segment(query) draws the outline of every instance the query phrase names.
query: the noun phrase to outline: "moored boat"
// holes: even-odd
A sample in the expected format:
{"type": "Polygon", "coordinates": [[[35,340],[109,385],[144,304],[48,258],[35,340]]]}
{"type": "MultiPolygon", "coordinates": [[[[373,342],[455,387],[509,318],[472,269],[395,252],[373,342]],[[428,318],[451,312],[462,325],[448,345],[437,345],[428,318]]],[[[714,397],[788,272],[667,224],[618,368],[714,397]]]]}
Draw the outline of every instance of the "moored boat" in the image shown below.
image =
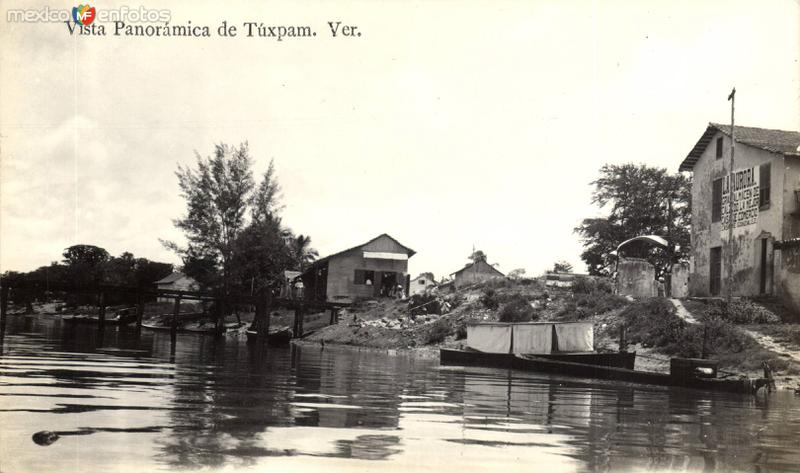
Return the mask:
{"type": "Polygon", "coordinates": [[[598,353],[588,350],[593,344],[593,333],[592,324],[561,324],[557,323],[515,324],[490,323],[468,325],[467,350],[440,349],[440,361],[442,365],[470,365],[514,369],[560,375],[667,386],[677,386],[707,390],[743,393],[754,393],[761,387],[774,385],[769,367],[765,365],[763,378],[717,379],[717,363],[709,360],[676,358],[671,360],[670,373],[659,373],[634,370],[635,353],[598,353]],[[567,351],[576,349],[584,351],[567,351]]]}
{"type": "MultiPolygon", "coordinates": [[[[289,344],[292,338],[292,330],[288,328],[284,328],[279,330],[269,332],[267,335],[267,343],[271,345],[285,345],[289,344]]],[[[248,342],[255,342],[258,337],[258,332],[251,329],[246,331],[247,339],[248,342]]]]}

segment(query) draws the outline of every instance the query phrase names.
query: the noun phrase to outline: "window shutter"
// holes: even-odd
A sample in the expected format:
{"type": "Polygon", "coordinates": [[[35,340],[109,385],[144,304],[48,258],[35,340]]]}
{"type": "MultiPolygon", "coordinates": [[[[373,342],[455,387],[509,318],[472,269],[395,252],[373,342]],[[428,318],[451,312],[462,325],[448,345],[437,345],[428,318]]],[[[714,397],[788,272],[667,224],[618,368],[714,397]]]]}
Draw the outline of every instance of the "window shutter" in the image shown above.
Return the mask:
{"type": "Polygon", "coordinates": [[[713,181],[712,190],[712,212],[711,222],[718,222],[721,220],[722,208],[722,179],[717,179],[713,181]]]}
{"type": "Polygon", "coordinates": [[[770,203],[771,179],[771,163],[764,163],[759,168],[759,206],[762,207],[768,206],[770,203]]]}

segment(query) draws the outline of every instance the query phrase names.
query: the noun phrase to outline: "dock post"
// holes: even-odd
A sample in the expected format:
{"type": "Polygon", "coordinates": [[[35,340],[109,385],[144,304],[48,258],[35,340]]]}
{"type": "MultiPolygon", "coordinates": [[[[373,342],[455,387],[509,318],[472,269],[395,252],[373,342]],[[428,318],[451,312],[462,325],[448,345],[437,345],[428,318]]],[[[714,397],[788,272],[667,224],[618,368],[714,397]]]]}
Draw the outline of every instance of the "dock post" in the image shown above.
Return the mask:
{"type": "Polygon", "coordinates": [[[298,338],[303,336],[304,330],[304,308],[302,302],[299,306],[299,314],[298,321],[299,325],[298,332],[298,338]]]}
{"type": "Polygon", "coordinates": [[[705,360],[708,356],[707,342],[708,334],[708,327],[705,323],[704,325],[703,340],[701,358],[705,360]]]}
{"type": "Polygon", "coordinates": [[[264,311],[264,324],[263,328],[265,336],[268,336],[270,328],[271,311],[272,299],[271,294],[268,290],[265,296],[264,311]]]}
{"type": "Polygon", "coordinates": [[[619,352],[625,352],[627,348],[626,332],[626,328],[624,324],[622,324],[621,326],[620,324],[619,346],[619,352]]]}
{"type": "Polygon", "coordinates": [[[256,332],[257,343],[262,344],[266,339],[266,333],[264,329],[265,322],[264,319],[264,313],[265,309],[264,305],[264,299],[260,297],[257,297],[255,305],[255,314],[254,319],[252,327],[256,332]]]}
{"type": "Polygon", "coordinates": [[[102,330],[105,325],[105,303],[106,301],[105,292],[101,290],[99,293],[99,297],[98,328],[102,330]]]}
{"type": "Polygon", "coordinates": [[[181,297],[177,296],[175,299],[173,315],[171,321],[171,331],[170,329],[171,343],[174,345],[176,341],[177,335],[178,318],[180,310],[181,297]]]}
{"type": "Polygon", "coordinates": [[[137,293],[137,305],[136,322],[136,326],[137,330],[141,329],[143,321],[144,305],[144,298],[143,293],[140,287],[137,293]]]}
{"type": "Polygon", "coordinates": [[[6,321],[8,305],[9,288],[5,283],[0,288],[0,348],[2,348],[2,341],[4,336],[6,321]]]}
{"type": "Polygon", "coordinates": [[[224,316],[223,297],[219,296],[216,300],[216,328],[215,326],[216,335],[218,336],[222,335],[223,330],[224,316]]]}
{"type": "Polygon", "coordinates": [[[5,322],[7,314],[8,306],[9,288],[6,284],[0,287],[0,322],[5,322]]]}

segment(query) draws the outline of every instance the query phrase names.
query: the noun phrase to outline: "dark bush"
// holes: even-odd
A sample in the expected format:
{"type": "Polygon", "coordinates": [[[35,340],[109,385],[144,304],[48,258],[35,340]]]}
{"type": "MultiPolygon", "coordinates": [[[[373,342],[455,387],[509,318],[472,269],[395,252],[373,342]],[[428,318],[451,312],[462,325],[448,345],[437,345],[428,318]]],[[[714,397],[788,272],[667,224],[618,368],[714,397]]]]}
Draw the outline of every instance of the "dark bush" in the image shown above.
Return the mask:
{"type": "Polygon", "coordinates": [[[534,320],[537,316],[536,312],[524,296],[517,294],[504,304],[500,310],[498,318],[500,322],[524,322],[534,320]]]}
{"type": "Polygon", "coordinates": [[[426,337],[426,344],[430,344],[439,343],[443,341],[450,334],[452,330],[449,323],[446,319],[440,319],[430,325],[431,326],[426,337]]]}
{"type": "Polygon", "coordinates": [[[414,294],[409,300],[408,305],[411,315],[437,314],[441,314],[441,307],[438,298],[432,294],[414,294]]]}
{"type": "Polygon", "coordinates": [[[479,299],[484,308],[495,310],[499,307],[499,301],[496,292],[493,288],[489,287],[485,287],[482,294],[479,299]]]}
{"type": "Polygon", "coordinates": [[[781,319],[775,314],[761,306],[749,300],[742,299],[732,301],[729,307],[725,301],[715,301],[710,304],[708,311],[708,317],[712,318],[717,317],[734,324],[773,324],[780,323],[781,319]]]}

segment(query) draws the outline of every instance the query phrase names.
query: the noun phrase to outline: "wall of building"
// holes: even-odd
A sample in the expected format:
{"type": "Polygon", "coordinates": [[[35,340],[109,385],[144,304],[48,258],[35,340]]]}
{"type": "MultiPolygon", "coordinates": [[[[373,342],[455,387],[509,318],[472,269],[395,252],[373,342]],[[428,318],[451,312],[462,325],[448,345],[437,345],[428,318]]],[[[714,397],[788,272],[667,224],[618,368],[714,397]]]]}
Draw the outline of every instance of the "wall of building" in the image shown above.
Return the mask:
{"type": "Polygon", "coordinates": [[[496,278],[505,277],[485,261],[479,261],[467,269],[459,271],[455,274],[454,283],[456,288],[496,278]]]}
{"type": "Polygon", "coordinates": [[[676,298],[685,298],[689,296],[689,280],[690,268],[688,264],[682,263],[675,263],[672,268],[670,281],[671,285],[671,289],[670,296],[676,298]]]}
{"type": "MultiPolygon", "coordinates": [[[[800,313],[800,248],[786,248],[775,252],[776,284],[776,294],[800,313]]],[[[786,159],[784,189],[783,197],[785,209],[782,240],[788,240],[800,238],[800,205],[797,201],[794,191],[800,189],[800,159],[786,159]]]]}
{"type": "MultiPolygon", "coordinates": [[[[772,273],[774,262],[772,258],[772,243],[782,235],[784,198],[782,189],[785,177],[784,156],[737,143],[735,158],[736,171],[771,162],[771,203],[769,208],[759,211],[757,224],[734,229],[733,295],[756,295],[760,294],[761,242],[765,237],[768,241],[767,284],[767,294],[773,289],[772,273]]],[[[711,222],[713,181],[729,173],[730,151],[730,138],[718,131],[695,165],[693,171],[692,204],[693,208],[691,236],[692,240],[692,254],[689,287],[690,294],[694,296],[710,296],[710,248],[723,246],[720,296],[726,293],[728,270],[726,247],[722,244],[727,241],[727,230],[723,238],[721,222],[711,222]],[[716,141],[717,137],[723,137],[723,158],[716,159],[716,141]]]]}
{"type": "Polygon", "coordinates": [[[369,298],[375,296],[375,288],[379,287],[381,280],[377,272],[390,271],[399,273],[402,280],[398,282],[405,287],[405,280],[408,270],[408,260],[365,259],[362,254],[366,251],[371,252],[384,252],[406,254],[408,250],[387,237],[382,237],[368,244],[330,258],[327,279],[327,300],[361,297],[369,298]],[[372,285],[354,284],[356,269],[376,271],[376,278],[372,285]]]}
{"type": "Polygon", "coordinates": [[[431,288],[436,286],[436,282],[426,277],[418,277],[410,282],[409,291],[409,295],[420,294],[431,288]]]}
{"type": "Polygon", "coordinates": [[[655,278],[655,269],[653,265],[644,259],[632,258],[621,258],[617,267],[617,290],[619,295],[640,298],[652,297],[657,295],[657,290],[655,278]]]}

